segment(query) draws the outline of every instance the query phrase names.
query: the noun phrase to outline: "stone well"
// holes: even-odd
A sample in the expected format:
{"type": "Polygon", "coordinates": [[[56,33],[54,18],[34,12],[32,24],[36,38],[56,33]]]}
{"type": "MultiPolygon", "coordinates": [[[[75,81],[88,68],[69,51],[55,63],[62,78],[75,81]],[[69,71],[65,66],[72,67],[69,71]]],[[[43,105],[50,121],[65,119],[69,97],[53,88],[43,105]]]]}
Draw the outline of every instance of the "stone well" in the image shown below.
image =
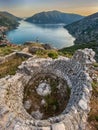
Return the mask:
{"type": "MultiPolygon", "coordinates": [[[[46,59],[42,58],[31,58],[24,62],[18,68],[18,69],[17,73],[13,76],[8,76],[4,78],[0,79],[0,130],[84,130],[85,128],[86,123],[87,115],[90,109],[89,106],[90,98],[92,89],[91,84],[91,78],[89,77],[88,70],[89,65],[93,63],[94,61],[93,56],[94,58],[95,53],[90,49],[86,49],[84,50],[78,50],[74,55],[72,59],[70,59],[63,57],[58,57],[60,58],[54,60],[49,58],[46,59]],[[24,100],[26,92],[32,85],[35,86],[34,82],[39,79],[39,76],[41,79],[44,74],[44,77],[49,76],[50,78],[50,81],[52,81],[51,79],[56,79],[52,82],[54,82],[58,77],[59,81],[57,85],[58,89],[61,80],[62,84],[59,90],[64,97],[63,91],[67,96],[67,87],[69,88],[70,92],[70,94],[64,109],[58,114],[54,116],[46,117],[45,119],[35,118],[26,110],[30,108],[30,104],[29,99],[26,105],[24,100]]],[[[50,82],[49,83],[46,79],[36,85],[36,91],[40,96],[45,96],[51,94],[51,82],[50,82]],[[41,84],[42,86],[43,84],[45,89],[43,92],[43,87],[40,88],[41,84]],[[47,95],[42,95],[45,94],[47,95]]],[[[64,101],[63,105],[66,102],[64,101]]],[[[38,115],[38,110],[37,113],[38,115]]]]}
{"type": "Polygon", "coordinates": [[[23,100],[25,108],[26,108],[27,111],[31,116],[33,112],[33,117],[35,117],[37,119],[47,119],[47,118],[61,114],[61,111],[62,113],[64,109],[65,110],[67,104],[70,96],[70,89],[67,84],[67,79],[63,77],[58,73],[55,70],[53,73],[53,70],[48,68],[49,69],[42,68],[42,71],[41,68],[38,72],[38,69],[35,75],[34,73],[28,84],[24,87],[24,100],[23,100]],[[40,112],[38,115],[38,111],[40,110],[40,112]],[[40,116],[43,115],[42,117],[40,116]],[[35,111],[35,115],[34,113],[35,111]]]}

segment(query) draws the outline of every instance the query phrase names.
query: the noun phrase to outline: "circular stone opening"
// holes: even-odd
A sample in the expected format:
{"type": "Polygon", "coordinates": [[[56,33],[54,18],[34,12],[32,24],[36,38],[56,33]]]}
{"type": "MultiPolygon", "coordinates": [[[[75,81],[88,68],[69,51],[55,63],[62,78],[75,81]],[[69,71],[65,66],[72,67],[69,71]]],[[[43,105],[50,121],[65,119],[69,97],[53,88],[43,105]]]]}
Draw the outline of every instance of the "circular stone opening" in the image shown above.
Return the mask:
{"type": "Polygon", "coordinates": [[[70,90],[65,80],[61,79],[61,78],[56,76],[52,74],[36,74],[38,75],[34,76],[27,86],[25,87],[24,92],[24,97],[23,101],[24,107],[26,110],[33,118],[38,119],[46,119],[50,117],[56,116],[62,113],[63,110],[65,109],[69,99],[70,95],[70,90]]]}

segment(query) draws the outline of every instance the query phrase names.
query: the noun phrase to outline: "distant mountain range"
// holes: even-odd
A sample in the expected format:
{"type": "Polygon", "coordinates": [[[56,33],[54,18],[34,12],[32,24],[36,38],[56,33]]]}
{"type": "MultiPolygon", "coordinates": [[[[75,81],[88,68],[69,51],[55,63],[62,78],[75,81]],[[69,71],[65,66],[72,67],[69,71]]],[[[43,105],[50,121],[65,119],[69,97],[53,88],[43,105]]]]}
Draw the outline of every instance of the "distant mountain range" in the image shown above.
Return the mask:
{"type": "Polygon", "coordinates": [[[98,12],[96,13],[86,17],[81,20],[78,21],[64,27],[69,31],[70,35],[71,34],[76,38],[75,43],[77,44],[81,44],[93,42],[98,42],[98,12]]]}
{"type": "Polygon", "coordinates": [[[81,19],[85,17],[80,15],[74,14],[64,13],[57,11],[47,11],[49,12],[44,12],[38,13],[34,15],[33,16],[26,19],[25,21],[26,21],[37,24],[56,24],[60,23],[69,24],[76,21],[81,19]]]}
{"type": "Polygon", "coordinates": [[[7,12],[0,12],[0,26],[5,26],[9,28],[9,29],[17,27],[19,23],[18,24],[18,20],[19,20],[21,19],[7,12]]]}
{"type": "MultiPolygon", "coordinates": [[[[75,43],[76,44],[82,44],[92,42],[98,42],[98,12],[89,16],[85,17],[80,15],[74,14],[63,13],[58,11],[50,11],[46,12],[43,12],[36,14],[31,17],[25,19],[25,21],[26,21],[37,24],[56,24],[61,23],[68,24],[63,28],[66,28],[69,32],[71,34],[76,38],[75,43]]],[[[0,26],[5,26],[9,28],[10,29],[17,27],[19,24],[19,22],[18,21],[22,19],[20,18],[19,18],[7,12],[0,12],[0,26]]]]}

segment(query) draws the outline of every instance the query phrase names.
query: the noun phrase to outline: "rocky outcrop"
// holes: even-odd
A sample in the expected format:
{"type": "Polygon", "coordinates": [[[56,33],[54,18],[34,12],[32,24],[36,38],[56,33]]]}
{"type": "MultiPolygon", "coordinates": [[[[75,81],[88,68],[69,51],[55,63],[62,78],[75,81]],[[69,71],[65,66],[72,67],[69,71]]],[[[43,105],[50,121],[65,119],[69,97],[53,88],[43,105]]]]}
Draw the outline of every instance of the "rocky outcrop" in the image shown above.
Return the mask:
{"type": "Polygon", "coordinates": [[[28,51],[32,54],[36,54],[36,52],[46,50],[42,47],[34,46],[31,47],[30,46],[28,51]]]}
{"type": "Polygon", "coordinates": [[[46,51],[47,50],[55,49],[57,49],[53,47],[49,44],[42,44],[42,45],[46,51]]]}
{"type": "MultiPolygon", "coordinates": [[[[89,105],[91,94],[92,89],[91,84],[91,79],[89,76],[88,70],[88,66],[94,62],[94,52],[90,49],[86,49],[84,50],[78,50],[75,54],[72,59],[70,59],[63,57],[58,57],[60,58],[54,60],[49,58],[48,59],[40,58],[30,58],[19,66],[18,69],[17,73],[13,76],[8,76],[4,78],[0,79],[0,130],[4,130],[2,129],[9,130],[84,130],[86,125],[87,115],[90,109],[89,105]],[[57,116],[48,118],[49,119],[42,120],[38,120],[29,115],[24,107],[23,103],[24,91],[26,87],[30,84],[32,84],[33,80],[35,77],[40,75],[41,74],[49,74],[52,76],[54,75],[65,81],[69,87],[71,91],[70,98],[68,103],[66,107],[62,112],[62,113],[57,116]]],[[[27,108],[28,104],[26,104],[27,108]]]]}

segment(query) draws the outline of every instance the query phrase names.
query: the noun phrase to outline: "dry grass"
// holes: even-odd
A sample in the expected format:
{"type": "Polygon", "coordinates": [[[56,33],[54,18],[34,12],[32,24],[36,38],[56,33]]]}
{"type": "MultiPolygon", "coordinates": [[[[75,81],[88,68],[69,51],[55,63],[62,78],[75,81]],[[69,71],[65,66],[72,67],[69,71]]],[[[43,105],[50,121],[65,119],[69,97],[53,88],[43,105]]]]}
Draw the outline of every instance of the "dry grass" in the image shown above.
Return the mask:
{"type": "Polygon", "coordinates": [[[16,72],[17,68],[22,62],[23,60],[24,62],[25,58],[21,58],[17,56],[15,58],[8,61],[0,65],[0,78],[4,77],[8,75],[14,75],[16,72]]]}
{"type": "Polygon", "coordinates": [[[23,46],[7,46],[3,47],[0,47],[0,56],[4,56],[9,54],[16,50],[20,50],[19,51],[23,49],[23,46]]]}
{"type": "Polygon", "coordinates": [[[59,55],[57,50],[41,50],[36,52],[37,57],[44,58],[49,58],[49,57],[54,59],[58,58],[59,55]]]}
{"type": "MultiPolygon", "coordinates": [[[[91,110],[88,117],[89,126],[89,130],[98,130],[98,82],[97,81],[93,81],[92,86],[93,88],[91,100],[90,104],[91,110]]],[[[98,77],[98,71],[94,72],[97,74],[98,77]]]]}

